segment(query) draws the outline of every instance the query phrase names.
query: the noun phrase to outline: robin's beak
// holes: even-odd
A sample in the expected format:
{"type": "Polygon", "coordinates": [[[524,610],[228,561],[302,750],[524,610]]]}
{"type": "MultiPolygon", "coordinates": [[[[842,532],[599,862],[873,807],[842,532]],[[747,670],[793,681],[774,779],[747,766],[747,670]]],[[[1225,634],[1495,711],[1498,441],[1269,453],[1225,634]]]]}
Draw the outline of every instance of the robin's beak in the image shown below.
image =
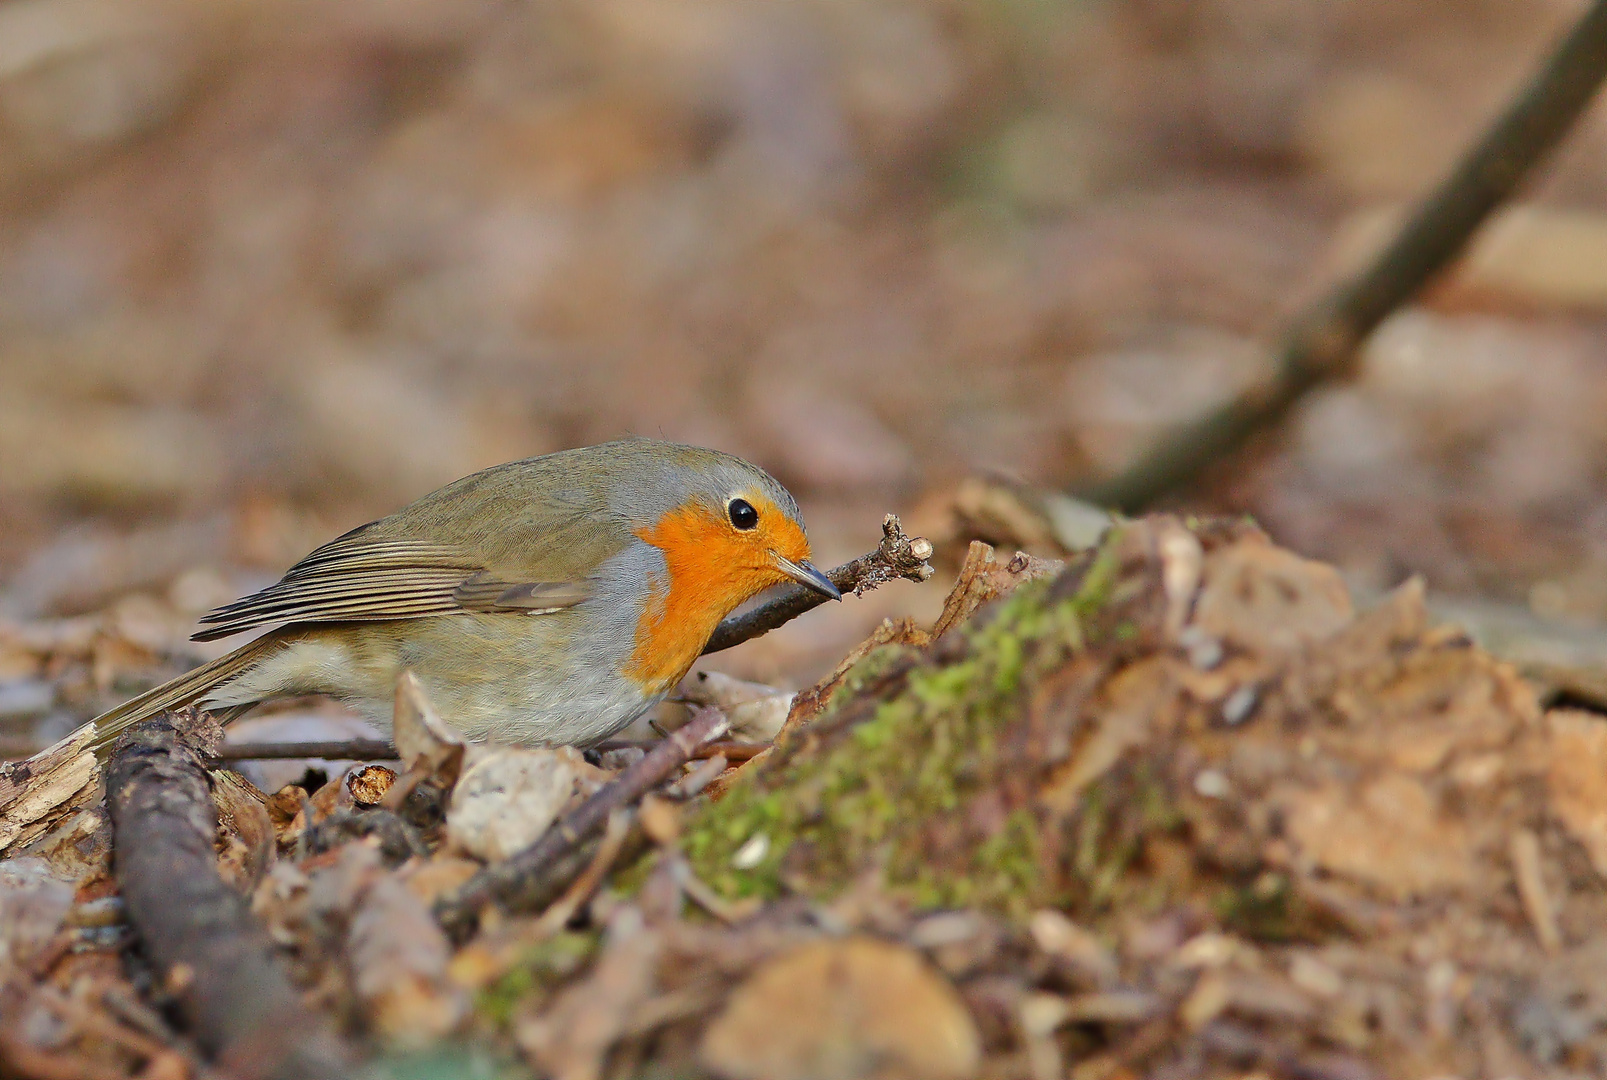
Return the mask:
{"type": "Polygon", "coordinates": [[[827,575],[806,560],[795,562],[773,551],[772,557],[777,567],[790,578],[802,585],[831,599],[841,600],[842,594],[827,575]]]}

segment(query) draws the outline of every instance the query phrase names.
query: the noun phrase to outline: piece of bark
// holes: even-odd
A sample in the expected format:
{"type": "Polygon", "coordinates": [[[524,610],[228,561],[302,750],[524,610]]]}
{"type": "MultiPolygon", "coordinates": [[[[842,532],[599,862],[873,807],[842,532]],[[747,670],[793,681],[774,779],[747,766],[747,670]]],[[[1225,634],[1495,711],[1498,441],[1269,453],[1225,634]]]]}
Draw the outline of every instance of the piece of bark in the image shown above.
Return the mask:
{"type": "Polygon", "coordinates": [[[99,774],[94,753],[89,748],[94,733],[85,727],[25,760],[0,763],[0,855],[27,844],[47,832],[70,813],[91,801],[95,795],[99,774]]]}
{"type": "Polygon", "coordinates": [[[744,681],[716,671],[696,671],[683,680],[678,692],[689,703],[711,705],[720,709],[730,719],[733,740],[749,743],[769,743],[777,735],[789,712],[794,694],[764,684],[744,681]]]}
{"type": "Polygon", "coordinates": [[[351,1074],[350,1057],[330,1029],[306,1009],[275,956],[271,940],[249,915],[244,899],[221,879],[213,849],[217,821],[205,765],[218,731],[206,716],[188,708],[148,720],[122,734],[112,752],[107,783],[109,807],[116,828],[114,868],[130,920],[199,1042],[227,1076],[343,1078],[351,1074]]]}
{"type": "Polygon", "coordinates": [[[213,801],[220,824],[218,839],[220,868],[225,879],[242,894],[249,895],[273,861],[276,850],[276,837],[266,805],[266,796],[238,773],[221,770],[210,773],[213,801]]]}
{"type": "Polygon", "coordinates": [[[972,1017],[952,985],[914,950],[868,937],[859,936],[805,943],[767,960],[731,994],[724,1009],[703,1034],[699,1055],[706,1068],[729,1080],[806,1080],[817,1077],[870,1077],[931,1080],[967,1080],[978,1073],[982,1054],[981,1038],[972,1017]]]}

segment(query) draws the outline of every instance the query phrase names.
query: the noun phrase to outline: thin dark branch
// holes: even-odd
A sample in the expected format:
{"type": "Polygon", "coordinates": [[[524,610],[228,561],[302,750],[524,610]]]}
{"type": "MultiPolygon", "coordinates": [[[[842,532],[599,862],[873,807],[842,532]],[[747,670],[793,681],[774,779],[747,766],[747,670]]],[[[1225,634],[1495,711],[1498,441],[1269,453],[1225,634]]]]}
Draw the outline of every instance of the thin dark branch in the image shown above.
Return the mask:
{"type": "Polygon", "coordinates": [[[573,865],[574,874],[582,871],[589,859],[576,859],[577,849],[601,830],[614,810],[633,803],[669,778],[689,759],[698,747],[721,734],[727,722],[718,709],[697,708],[690,722],[658,743],[653,750],[591,796],[581,806],[551,827],[535,844],[503,862],[487,866],[454,893],[437,902],[435,912],[449,933],[459,934],[471,929],[482,910],[495,902],[510,910],[535,910],[552,895],[554,883],[547,871],[556,864],[573,865]]]}
{"type": "Polygon", "coordinates": [[[115,826],[115,872],[130,921],[166,985],[174,991],[197,1040],[227,1075],[328,1078],[350,1076],[350,1057],[330,1029],[305,1007],[279,962],[273,942],[249,914],[244,898],[222,882],[214,853],[216,816],[203,757],[219,730],[191,708],[150,719],[124,732],[114,747],[106,775],[108,804],[115,826]]]}
{"type": "Polygon", "coordinates": [[[1350,372],[1359,346],[1381,321],[1412,297],[1463,250],[1478,227],[1501,204],[1574,123],[1607,74],[1607,0],[1596,0],[1518,96],[1432,193],[1417,208],[1390,245],[1357,276],[1341,284],[1296,319],[1279,349],[1278,370],[1273,380],[1165,436],[1126,471],[1079,493],[1095,503],[1133,512],[1195,480],[1208,465],[1241,447],[1253,434],[1274,424],[1311,388],[1350,372]]]}
{"type": "MultiPolygon", "coordinates": [[[[311,758],[340,761],[399,761],[398,751],[388,741],[373,739],[273,743],[246,742],[221,745],[208,759],[214,763],[255,760],[289,760],[311,758]]],[[[732,761],[746,761],[769,747],[769,743],[747,743],[732,741],[716,741],[701,746],[692,753],[692,759],[699,760],[722,754],[732,761]]],[[[654,750],[659,744],[659,739],[644,740],[610,739],[594,745],[593,749],[603,752],[624,749],[654,750]]]]}
{"type": "Polygon", "coordinates": [[[359,761],[390,761],[399,759],[398,753],[390,742],[380,739],[354,738],[356,739],[295,742],[246,742],[221,744],[211,756],[214,761],[266,760],[312,758],[359,761]]]}
{"type": "MultiPolygon", "coordinates": [[[[876,550],[829,571],[828,576],[841,592],[859,595],[890,581],[901,578],[919,583],[929,579],[934,571],[928,562],[933,552],[932,544],[922,537],[906,537],[897,516],[889,514],[884,520],[882,541],[876,550]]],[[[748,612],[727,618],[718,625],[703,651],[704,655],[721,651],[768,632],[828,601],[819,593],[801,586],[791,586],[766,603],[748,612]]]]}

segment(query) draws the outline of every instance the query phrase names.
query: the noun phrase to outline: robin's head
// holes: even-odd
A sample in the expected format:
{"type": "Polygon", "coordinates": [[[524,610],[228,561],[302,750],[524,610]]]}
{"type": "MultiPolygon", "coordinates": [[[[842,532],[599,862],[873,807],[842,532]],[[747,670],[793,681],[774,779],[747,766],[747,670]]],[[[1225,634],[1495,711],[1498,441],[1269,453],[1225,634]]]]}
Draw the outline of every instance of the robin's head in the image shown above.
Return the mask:
{"type": "Polygon", "coordinates": [[[790,580],[838,600],[841,592],[810,561],[810,548],[795,500],[772,476],[736,457],[709,450],[639,439],[606,447],[616,477],[628,477],[614,490],[613,507],[640,540],[662,552],[668,579],[651,581],[637,620],[635,647],[622,672],[653,692],[663,692],[685,675],[719,621],[758,592],[790,580]]]}
{"type": "Polygon", "coordinates": [[[664,552],[676,592],[690,594],[724,614],[764,589],[790,580],[836,600],[841,594],[826,575],[812,565],[810,547],[796,502],[781,484],[764,471],[740,459],[711,450],[644,441],[628,445],[637,450],[651,449],[658,461],[634,473],[639,479],[632,494],[636,536],[664,552]]]}

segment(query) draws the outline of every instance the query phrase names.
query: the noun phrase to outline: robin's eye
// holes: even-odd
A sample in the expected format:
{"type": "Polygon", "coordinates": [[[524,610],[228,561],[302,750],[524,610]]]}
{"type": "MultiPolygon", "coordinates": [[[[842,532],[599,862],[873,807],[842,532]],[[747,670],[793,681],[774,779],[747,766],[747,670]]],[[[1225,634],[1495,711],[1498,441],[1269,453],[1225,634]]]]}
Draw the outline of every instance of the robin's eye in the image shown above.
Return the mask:
{"type": "Polygon", "coordinates": [[[728,513],[733,526],[740,530],[751,530],[757,526],[759,517],[758,511],[744,499],[738,498],[732,500],[728,505],[728,513]]]}

